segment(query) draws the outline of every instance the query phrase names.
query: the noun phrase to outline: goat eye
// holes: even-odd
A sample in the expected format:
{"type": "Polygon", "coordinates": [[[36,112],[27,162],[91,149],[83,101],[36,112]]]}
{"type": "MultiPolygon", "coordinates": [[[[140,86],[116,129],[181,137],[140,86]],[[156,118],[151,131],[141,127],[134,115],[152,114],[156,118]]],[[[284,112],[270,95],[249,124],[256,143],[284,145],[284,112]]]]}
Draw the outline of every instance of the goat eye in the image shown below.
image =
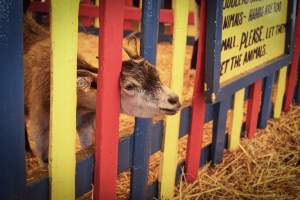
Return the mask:
{"type": "Polygon", "coordinates": [[[133,90],[136,86],[133,84],[129,84],[125,86],[125,89],[131,91],[129,90],[133,90]]]}

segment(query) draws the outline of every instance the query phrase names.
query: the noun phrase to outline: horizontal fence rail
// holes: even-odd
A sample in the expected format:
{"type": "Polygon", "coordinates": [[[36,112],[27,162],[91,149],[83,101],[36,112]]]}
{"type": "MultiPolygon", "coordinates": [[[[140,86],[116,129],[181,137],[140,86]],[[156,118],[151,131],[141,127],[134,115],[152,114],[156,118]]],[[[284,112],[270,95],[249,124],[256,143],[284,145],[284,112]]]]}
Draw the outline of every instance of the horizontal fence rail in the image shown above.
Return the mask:
{"type": "MultiPolygon", "coordinates": [[[[79,14],[80,17],[99,17],[99,6],[81,4],[83,5],[80,5],[79,14]]],[[[142,17],[142,10],[139,8],[125,6],[124,14],[124,18],[125,20],[129,20],[140,21],[142,17]]],[[[173,14],[172,10],[168,9],[160,9],[159,20],[159,22],[172,24],[174,23],[173,18],[173,14]]],[[[33,2],[30,5],[29,10],[33,12],[43,12],[48,13],[49,11],[49,6],[47,3],[33,2]]],[[[191,26],[192,25],[194,24],[194,17],[193,13],[190,12],[188,18],[188,22],[191,26]]]]}
{"type": "MultiPolygon", "coordinates": [[[[5,78],[11,85],[17,96],[4,95],[1,116],[8,119],[8,123],[0,123],[1,130],[8,134],[1,146],[4,153],[8,144],[14,147],[14,160],[8,159],[8,163],[0,164],[5,174],[1,176],[0,185],[3,186],[0,193],[1,199],[23,198],[48,200],[53,199],[72,199],[80,197],[93,189],[93,199],[116,199],[117,175],[125,171],[131,171],[130,199],[173,198],[175,186],[181,178],[183,166],[189,182],[196,180],[198,168],[209,162],[216,164],[222,162],[225,149],[234,150],[238,149],[242,137],[252,138],[258,128],[266,128],[269,118],[279,118],[283,111],[287,111],[293,100],[300,103],[299,59],[300,17],[300,1],[288,0],[288,11],[291,16],[287,21],[285,55],[265,63],[266,67],[258,68],[255,73],[243,75],[242,79],[231,81],[221,89],[217,96],[213,97],[214,101],[206,101],[206,92],[205,76],[208,72],[206,65],[219,63],[221,52],[216,52],[219,46],[222,26],[210,22],[219,23],[222,19],[219,14],[222,6],[219,1],[200,0],[200,21],[194,20],[194,14],[188,11],[188,2],[176,0],[173,10],[160,9],[160,1],[143,0],[141,8],[132,7],[132,1],[124,0],[117,2],[105,0],[96,1],[96,5],[92,5],[90,0],[86,0],[78,7],[79,1],[68,4],[64,1],[52,0],[51,26],[53,47],[52,51],[53,99],[51,127],[51,143],[49,173],[45,170],[36,170],[25,184],[24,139],[24,118],[24,110],[20,101],[23,97],[23,83],[21,65],[22,60],[21,23],[21,4],[13,3],[8,6],[11,21],[0,21],[0,23],[14,28],[10,30],[6,29],[7,41],[0,37],[0,50],[4,55],[8,43],[10,55],[2,60],[9,67],[1,70],[10,78],[5,78]],[[188,24],[199,23],[199,38],[195,84],[192,105],[185,107],[176,115],[155,123],[150,119],[136,118],[134,132],[127,137],[119,138],[118,133],[120,105],[119,76],[122,65],[122,38],[124,29],[133,27],[127,20],[141,22],[141,54],[154,65],[156,60],[159,23],[171,24],[174,32],[173,48],[174,50],[171,86],[181,97],[183,84],[185,49],[188,24]],[[95,24],[99,29],[99,70],[96,124],[96,147],[77,152],[75,161],[75,99],[74,58],[77,45],[76,38],[78,25],[77,20],[78,12],[84,24],[95,24]],[[149,162],[150,156],[159,151],[163,153],[158,180],[148,184],[149,162]],[[177,162],[178,141],[185,136],[188,140],[186,161],[177,162]],[[213,139],[207,144],[203,143],[203,128],[206,123],[212,123],[211,133],[213,139]],[[68,107],[63,107],[61,101],[65,94],[68,98],[68,107]],[[71,76],[64,76],[67,69],[71,71],[71,76]],[[72,140],[69,146],[65,148],[65,141],[72,140]],[[67,94],[64,87],[73,87],[67,94]],[[67,79],[69,84],[59,87],[67,79]],[[5,111],[10,108],[9,115],[5,111]],[[213,34],[206,31],[214,30],[213,34]],[[59,7],[63,2],[65,7],[59,7]],[[69,11],[66,17],[65,9],[69,11]],[[61,40],[63,36],[68,38],[61,40]]],[[[33,2],[28,9],[35,12],[49,12],[49,5],[46,3],[33,2]]],[[[220,83],[212,82],[212,87],[217,87],[220,83]]],[[[217,69],[212,69],[215,74],[219,73],[217,69]]]]}

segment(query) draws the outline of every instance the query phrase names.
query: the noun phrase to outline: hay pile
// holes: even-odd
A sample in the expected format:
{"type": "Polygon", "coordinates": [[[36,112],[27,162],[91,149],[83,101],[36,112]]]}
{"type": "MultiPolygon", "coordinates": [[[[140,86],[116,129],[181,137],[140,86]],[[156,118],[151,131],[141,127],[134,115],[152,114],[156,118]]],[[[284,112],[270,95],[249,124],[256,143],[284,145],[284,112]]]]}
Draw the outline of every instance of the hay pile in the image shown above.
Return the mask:
{"type": "Polygon", "coordinates": [[[278,120],[270,120],[266,129],[259,130],[254,138],[250,140],[243,139],[240,146],[240,149],[234,152],[226,152],[222,163],[213,167],[209,167],[209,164],[200,169],[198,174],[198,178],[193,184],[187,184],[183,175],[179,186],[176,189],[176,196],[174,199],[263,199],[280,199],[284,200],[291,199],[300,199],[300,106],[294,106],[289,113],[285,114],[278,120]]]}
{"type": "MultiPolygon", "coordinates": [[[[173,200],[216,199],[228,199],[233,200],[238,199],[289,200],[300,199],[300,106],[293,106],[290,112],[283,115],[279,120],[270,120],[266,129],[259,130],[252,140],[242,139],[239,150],[232,152],[226,151],[224,155],[224,159],[222,163],[215,166],[208,164],[199,169],[197,180],[193,183],[188,184],[185,180],[184,174],[182,175],[180,183],[176,188],[176,194],[173,200]]],[[[128,199],[130,183],[130,172],[127,171],[120,174],[118,180],[117,195],[117,199],[128,199]]],[[[158,175],[158,168],[160,161],[161,153],[159,152],[151,156],[149,163],[149,184],[156,180],[158,175]]],[[[186,147],[186,136],[179,141],[179,146],[178,163],[184,159],[186,147]]],[[[91,200],[91,192],[80,200],[91,200]]]]}

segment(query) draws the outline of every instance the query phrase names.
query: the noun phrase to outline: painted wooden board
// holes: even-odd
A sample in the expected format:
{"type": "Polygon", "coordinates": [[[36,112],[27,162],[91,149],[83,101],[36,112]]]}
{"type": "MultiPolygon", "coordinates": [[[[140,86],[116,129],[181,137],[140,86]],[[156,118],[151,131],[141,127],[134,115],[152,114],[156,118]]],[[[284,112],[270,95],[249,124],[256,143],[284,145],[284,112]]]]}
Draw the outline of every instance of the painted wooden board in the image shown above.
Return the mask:
{"type": "Polygon", "coordinates": [[[263,94],[262,99],[261,110],[259,116],[258,124],[258,128],[264,128],[267,126],[267,122],[270,116],[271,109],[272,105],[272,88],[274,81],[275,77],[275,73],[272,73],[272,74],[264,78],[263,89],[263,94]]]}
{"type": "Polygon", "coordinates": [[[227,116],[227,112],[230,107],[230,98],[228,98],[218,103],[217,104],[214,111],[213,126],[212,140],[211,153],[211,159],[213,164],[217,164],[221,162],[223,158],[224,148],[225,142],[226,126],[227,116]]]}
{"type": "Polygon", "coordinates": [[[131,170],[130,179],[130,199],[137,200],[142,199],[146,199],[147,192],[148,188],[148,173],[149,157],[151,154],[151,139],[152,123],[152,119],[136,118],[135,123],[135,129],[133,139],[132,165],[131,170]]]}
{"type": "MultiPolygon", "coordinates": [[[[135,200],[146,199],[147,195],[148,185],[148,173],[149,157],[151,153],[151,145],[152,123],[152,119],[135,118],[135,129],[133,137],[133,158],[131,171],[130,192],[130,199],[135,200]]],[[[150,63],[155,65],[156,61],[156,51],[158,35],[159,8],[159,1],[143,0],[142,10],[143,10],[141,29],[142,30],[141,49],[142,56],[150,62],[150,63]]]]}
{"type": "Polygon", "coordinates": [[[291,60],[291,55],[289,49],[293,41],[289,39],[293,36],[295,13],[295,1],[289,0],[283,0],[279,2],[275,0],[269,1],[246,1],[240,4],[231,5],[230,1],[214,0],[216,1],[208,1],[208,18],[207,29],[211,34],[207,35],[206,71],[207,95],[207,99],[211,102],[216,102],[222,100],[236,91],[247,86],[252,83],[269,75],[282,67],[290,64],[291,60]],[[259,33],[259,39],[252,43],[247,40],[253,31],[259,33]],[[258,18],[256,17],[254,8],[261,8],[267,12],[258,18]],[[241,20],[233,26],[231,22],[232,17],[237,17],[241,20]],[[254,53],[259,51],[259,54],[254,53]]]}
{"type": "Polygon", "coordinates": [[[282,110],[284,96],[286,87],[287,71],[287,65],[279,70],[277,86],[276,94],[275,98],[274,107],[273,117],[275,118],[279,118],[281,114],[282,110]]]}
{"type": "MultiPolygon", "coordinates": [[[[97,16],[94,20],[94,27],[99,28],[99,19],[97,16]]],[[[95,5],[98,6],[99,6],[100,2],[100,0],[95,0],[95,5]]]]}
{"type": "MultiPolygon", "coordinates": [[[[164,138],[163,143],[163,152],[160,173],[160,193],[159,197],[162,199],[172,198],[174,193],[175,179],[176,170],[177,162],[177,155],[180,113],[175,114],[177,115],[171,116],[166,117],[166,126],[164,138]]],[[[188,1],[174,0],[174,26],[173,49],[173,53],[172,64],[173,62],[171,81],[171,87],[174,92],[179,95],[181,101],[182,100],[183,84],[184,66],[186,43],[187,32],[188,16],[188,1]]]]}
{"type": "MultiPolygon", "coordinates": [[[[125,20],[124,23],[124,30],[133,30],[133,21],[129,20],[127,20],[123,19],[125,20]]],[[[133,0],[125,0],[125,6],[128,7],[132,7],[133,5],[133,0]]]]}
{"type": "Polygon", "coordinates": [[[22,64],[23,62],[23,47],[22,24],[23,10],[22,1],[7,1],[0,1],[0,57],[1,63],[0,74],[1,72],[0,87],[1,91],[0,96],[1,101],[0,108],[0,128],[1,132],[0,147],[0,155],[1,159],[0,166],[0,199],[6,200],[15,199],[24,199],[25,191],[26,170],[25,159],[24,121],[24,73],[22,64]]]}
{"type": "Polygon", "coordinates": [[[187,181],[191,182],[195,180],[197,176],[198,168],[199,170],[200,150],[202,145],[203,137],[203,129],[205,118],[205,109],[206,107],[204,91],[204,84],[205,52],[205,38],[206,30],[205,32],[206,20],[206,0],[202,0],[200,10],[200,24],[196,26],[199,27],[199,38],[200,42],[198,44],[198,51],[196,69],[196,75],[195,79],[193,96],[192,101],[192,109],[191,124],[190,131],[188,139],[187,152],[185,168],[187,181]]]}
{"type": "Polygon", "coordinates": [[[119,130],[120,95],[119,87],[119,76],[122,64],[122,44],[123,30],[124,8],[124,0],[120,0],[117,4],[113,1],[107,0],[101,0],[100,9],[100,24],[101,28],[99,32],[99,64],[100,68],[98,78],[96,114],[96,123],[95,156],[94,192],[93,194],[95,200],[106,199],[116,199],[116,184],[117,174],[118,152],[119,130]]]}
{"type": "MultiPolygon", "coordinates": [[[[79,16],[90,17],[94,17],[94,18],[99,16],[99,9],[97,6],[91,5],[82,5],[80,8],[79,12],[79,16]]],[[[141,20],[142,13],[140,8],[130,7],[125,7],[125,14],[124,19],[128,20],[139,21],[141,20]]],[[[174,23],[172,10],[168,9],[161,9],[160,14],[160,22],[163,23],[173,24],[174,23]]],[[[30,11],[35,12],[48,12],[49,10],[49,5],[46,3],[36,2],[32,2],[29,8],[30,11]]],[[[194,15],[190,11],[188,21],[190,25],[194,24],[194,15]]]]}
{"type": "Polygon", "coordinates": [[[243,88],[235,93],[234,96],[232,114],[232,121],[230,129],[230,133],[228,146],[229,150],[234,150],[238,149],[240,141],[240,137],[242,128],[243,120],[244,109],[244,105],[245,89],[243,88]]]}
{"type": "Polygon", "coordinates": [[[259,115],[261,99],[262,91],[262,80],[258,80],[250,86],[249,96],[248,103],[246,121],[246,133],[248,138],[252,138],[257,129],[258,119],[258,115],[259,115]]]}
{"type": "MultiPolygon", "coordinates": [[[[296,89],[295,100],[296,104],[300,104],[300,59],[298,59],[298,72],[297,85],[296,89]]],[[[300,56],[300,51],[299,54],[298,56],[300,56]]]]}
{"type": "Polygon", "coordinates": [[[286,87],[285,101],[284,102],[283,109],[285,112],[289,111],[290,105],[292,104],[294,96],[296,84],[297,82],[298,67],[300,48],[300,4],[298,0],[297,11],[297,13],[295,25],[294,42],[293,47],[293,52],[292,63],[289,70],[287,82],[286,87]]]}
{"type": "Polygon", "coordinates": [[[248,1],[237,6],[232,6],[224,1],[223,12],[222,39],[221,69],[220,82],[221,84],[233,78],[240,78],[248,71],[254,70],[255,68],[260,67],[265,63],[284,54],[285,52],[285,40],[286,36],[285,32],[285,28],[280,29],[287,20],[288,4],[288,0],[282,0],[279,2],[276,0],[270,0],[266,1],[248,1]],[[247,42],[246,35],[251,33],[249,32],[254,32],[259,35],[255,43],[251,43],[247,42]],[[253,8],[261,8],[267,12],[267,9],[273,9],[273,12],[269,12],[258,17],[256,16],[253,8]],[[229,21],[232,16],[238,17],[241,20],[233,26],[229,21]],[[255,54],[258,50],[261,53],[255,54]],[[254,58],[253,54],[257,55],[254,58]],[[274,29],[278,30],[272,32],[274,29]]]}
{"type": "Polygon", "coordinates": [[[51,196],[52,200],[70,200],[75,198],[75,151],[76,117],[76,93],[77,89],[76,80],[77,52],[78,18],[79,0],[51,0],[51,25],[51,84],[51,96],[50,129],[50,139],[49,148],[50,154],[49,165],[51,196]]]}
{"type": "MultiPolygon", "coordinates": [[[[80,23],[81,26],[86,27],[90,27],[92,25],[93,19],[90,17],[79,17],[80,23]]],[[[88,5],[90,4],[91,6],[92,2],[91,0],[81,0],[80,4],[82,5],[83,4],[88,5]]]]}

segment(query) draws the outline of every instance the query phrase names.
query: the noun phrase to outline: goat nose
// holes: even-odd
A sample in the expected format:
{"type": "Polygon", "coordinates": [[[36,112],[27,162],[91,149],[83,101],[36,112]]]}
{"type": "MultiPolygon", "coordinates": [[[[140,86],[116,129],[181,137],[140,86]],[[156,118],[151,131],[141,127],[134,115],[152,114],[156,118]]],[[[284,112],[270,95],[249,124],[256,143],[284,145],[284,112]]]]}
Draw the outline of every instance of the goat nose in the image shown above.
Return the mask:
{"type": "Polygon", "coordinates": [[[168,98],[168,102],[172,105],[175,105],[179,103],[179,99],[178,96],[171,96],[168,98]]]}

